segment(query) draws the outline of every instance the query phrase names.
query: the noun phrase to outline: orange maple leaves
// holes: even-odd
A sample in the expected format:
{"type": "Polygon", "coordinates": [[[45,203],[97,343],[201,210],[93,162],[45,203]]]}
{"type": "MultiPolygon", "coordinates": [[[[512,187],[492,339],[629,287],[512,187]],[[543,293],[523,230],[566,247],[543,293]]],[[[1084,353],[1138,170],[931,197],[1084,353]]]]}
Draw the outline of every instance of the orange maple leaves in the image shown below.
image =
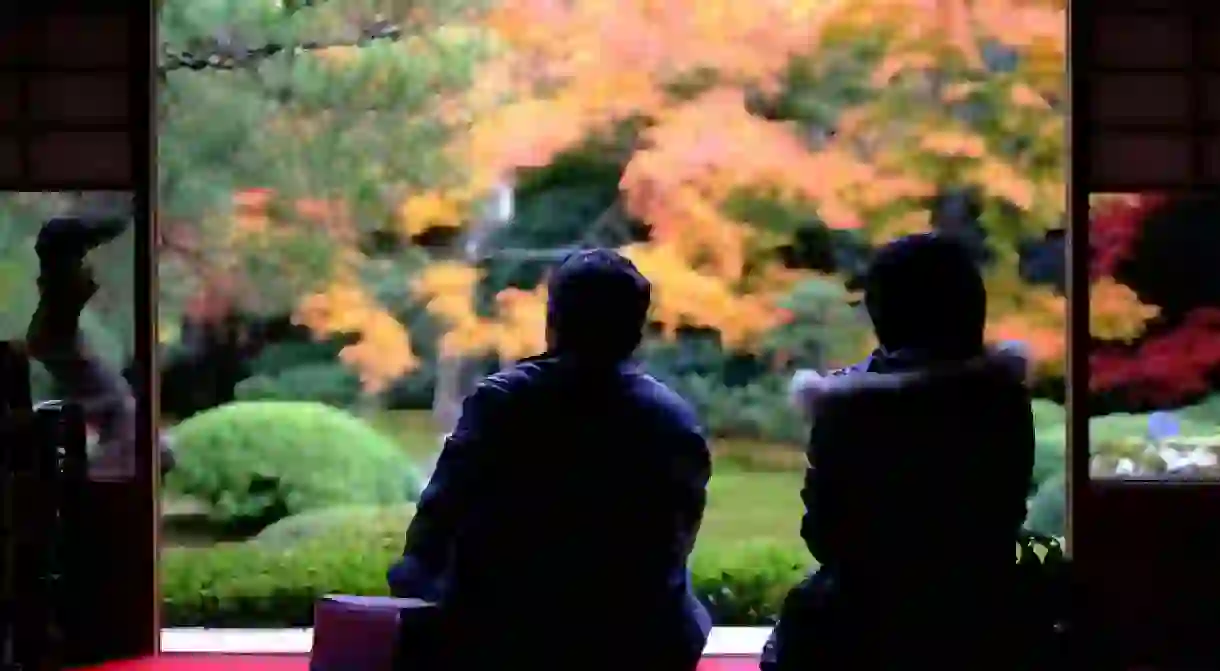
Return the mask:
{"type": "Polygon", "coordinates": [[[758,267],[758,249],[767,250],[751,223],[727,215],[723,204],[732,193],[753,190],[812,204],[830,227],[863,228],[875,242],[930,228],[926,199],[935,193],[945,167],[927,172],[928,156],[956,169],[955,181],[983,186],[985,193],[1045,219],[1062,209],[1062,171],[1049,170],[1032,180],[1021,160],[1002,155],[987,137],[957,120],[940,98],[925,95],[927,73],[936,70],[945,96],[965,101],[989,88],[982,44],[991,40],[1020,52],[1022,66],[1003,91],[1006,103],[1026,115],[1015,121],[1043,132],[1058,127],[1047,97],[1063,94],[1065,29],[1062,3],[1012,0],[898,0],[836,1],[622,0],[613,4],[591,0],[504,0],[489,13],[485,25],[508,50],[491,72],[500,91],[512,92],[510,100],[479,115],[462,144],[473,171],[489,176],[546,164],[558,154],[628,119],[644,126],[619,182],[627,212],[651,226],[651,242],[627,250],[657,284],[654,316],[670,330],[689,323],[718,329],[729,343],[744,344],[776,322],[775,295],[748,285],[747,268],[758,267]],[[795,124],[763,118],[752,109],[751,97],[775,92],[795,56],[839,55],[843,46],[881,36],[887,47],[872,80],[877,95],[841,116],[837,136],[817,141],[795,124]],[[676,94],[673,84],[691,77],[707,79],[693,94],[676,94]]]}
{"type": "Polygon", "coordinates": [[[416,296],[424,301],[429,311],[444,323],[445,331],[440,340],[440,351],[442,356],[496,353],[507,359],[521,358],[542,352],[545,347],[545,286],[529,291],[510,289],[497,294],[497,310],[494,316],[481,316],[475,308],[477,285],[481,278],[481,272],[467,264],[451,261],[431,263],[413,280],[412,289],[416,296]]]}
{"type": "Polygon", "coordinates": [[[322,290],[304,297],[294,315],[294,321],[321,335],[354,334],[359,338],[356,342],[343,348],[339,358],[359,373],[365,390],[371,393],[383,392],[392,381],[415,368],[418,362],[412,350],[409,335],[403,325],[359,285],[349,278],[339,277],[322,290]]]}
{"type": "MultiPolygon", "coordinates": [[[[291,222],[280,219],[272,206],[278,195],[269,189],[251,188],[234,193],[229,244],[255,251],[271,249],[295,236],[322,233],[334,246],[331,276],[323,279],[323,288],[307,292],[301,299],[293,315],[293,320],[320,335],[356,335],[356,341],[341,350],[339,358],[359,373],[365,390],[371,393],[381,392],[395,379],[417,367],[418,363],[412,349],[409,335],[405,327],[363,287],[356,277],[356,270],[365,260],[354,243],[356,233],[349,214],[342,204],[319,199],[303,198],[284,203],[283,211],[295,219],[291,222]]],[[[317,284],[319,278],[299,278],[302,283],[317,284]]],[[[288,263],[284,272],[295,270],[288,263]]]]}
{"type": "MultiPolygon", "coordinates": [[[[874,243],[931,227],[927,198],[945,184],[979,186],[988,198],[1005,202],[1028,214],[1034,228],[1052,225],[1063,212],[1063,167],[1053,159],[1062,144],[1063,117],[1050,103],[1064,93],[1065,24],[1062,2],[1044,0],[546,0],[501,0],[480,19],[497,52],[454,116],[463,126],[451,150],[465,168],[468,183],[456,191],[419,192],[399,207],[400,231],[409,236],[434,226],[463,226],[469,197],[518,169],[546,165],[561,153],[628,120],[643,130],[632,141],[620,184],[625,211],[651,226],[651,240],[624,250],[655,283],[654,318],[670,331],[686,324],[715,328],[729,345],[745,347],[784,319],[776,301],[794,280],[778,270],[773,243],[753,223],[728,214],[725,201],[742,190],[812,205],[827,226],[862,230],[874,243]],[[884,45],[865,102],[841,111],[832,137],[758,114],[753,101],[777,93],[795,56],[820,64],[852,56],[851,45],[880,40],[884,45]],[[1010,111],[990,127],[974,127],[955,109],[989,96],[1010,111]],[[999,77],[990,71],[981,46],[987,42],[1005,45],[1020,57],[1016,69],[999,77]],[[1005,153],[1008,135],[1034,136],[1040,156],[1005,153]],[[687,79],[703,83],[677,91],[687,79]]],[[[445,262],[431,264],[412,283],[415,292],[448,327],[440,343],[443,354],[496,351],[511,358],[542,349],[545,289],[503,291],[491,316],[476,313],[473,297],[480,275],[467,265],[445,262]]],[[[357,327],[396,352],[383,372],[413,365],[400,348],[409,340],[379,316],[376,305],[340,273],[334,286],[305,300],[299,315],[320,331],[357,327]]],[[[1034,291],[992,317],[991,333],[1024,338],[1047,360],[1062,357],[1062,306],[1034,291]]],[[[1106,331],[1127,338],[1132,326],[1115,315],[1140,315],[1118,287],[1098,288],[1106,331]]],[[[249,214],[240,227],[255,234],[266,229],[266,218],[249,214]]],[[[379,364],[353,352],[349,359],[376,368],[379,364]]],[[[1013,231],[990,231],[1002,243],[1013,231]]],[[[1006,252],[1000,263],[1016,263],[1006,252]]]]}

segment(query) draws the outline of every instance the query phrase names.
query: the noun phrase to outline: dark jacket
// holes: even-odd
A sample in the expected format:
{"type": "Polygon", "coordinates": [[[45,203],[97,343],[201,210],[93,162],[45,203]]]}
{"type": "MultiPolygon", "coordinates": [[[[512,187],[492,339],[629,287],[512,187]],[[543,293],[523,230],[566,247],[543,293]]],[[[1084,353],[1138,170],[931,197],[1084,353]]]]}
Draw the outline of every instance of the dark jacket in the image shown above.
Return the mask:
{"type": "Polygon", "coordinates": [[[959,668],[995,660],[995,649],[1012,648],[1026,623],[1014,558],[1033,466],[1034,437],[1029,395],[1011,356],[990,354],[970,361],[943,364],[893,357],[822,381],[808,454],[810,463],[801,495],[805,505],[800,534],[821,568],[790,593],[762,666],[766,669],[830,668],[892,668],[930,664],[959,668]]]}
{"type": "MultiPolygon", "coordinates": [[[[464,403],[458,426],[449,436],[408,531],[403,560],[390,570],[394,595],[438,598],[464,648],[533,649],[531,663],[537,665],[539,647],[581,655],[614,653],[625,658],[664,646],[675,658],[698,659],[711,626],[706,612],[691,595],[686,562],[703,514],[710,469],[710,453],[693,411],[679,396],[632,365],[589,371],[559,358],[543,356],[527,360],[483,380],[464,403]]],[[[512,656],[505,652],[494,661],[507,667],[512,656]]]]}
{"type": "MultiPolygon", "coordinates": [[[[811,435],[808,470],[802,497],[806,507],[801,534],[812,554],[825,566],[855,572],[873,573],[892,562],[884,553],[935,543],[949,543],[961,561],[1012,564],[1014,544],[1026,513],[1026,500],[1033,466],[1034,432],[1029,392],[1006,359],[991,355],[971,361],[930,366],[913,366],[883,374],[862,373],[835,378],[823,398],[811,435]]],[[[922,557],[910,557],[904,564],[923,564],[922,557]]],[[[928,562],[944,564],[940,555],[928,562]]]]}

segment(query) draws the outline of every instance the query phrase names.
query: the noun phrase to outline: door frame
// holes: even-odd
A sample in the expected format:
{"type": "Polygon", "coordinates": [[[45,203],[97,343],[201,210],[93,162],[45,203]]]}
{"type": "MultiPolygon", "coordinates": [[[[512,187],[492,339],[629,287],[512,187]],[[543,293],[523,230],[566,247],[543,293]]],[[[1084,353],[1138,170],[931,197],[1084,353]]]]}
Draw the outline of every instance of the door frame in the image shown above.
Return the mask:
{"type": "Polygon", "coordinates": [[[89,574],[66,605],[89,625],[70,633],[65,656],[74,663],[138,657],[157,653],[160,635],[157,586],[158,452],[148,447],[157,444],[156,306],[155,131],[153,104],[156,24],[150,4],[118,3],[109,8],[94,9],[95,2],[10,2],[0,9],[0,88],[17,103],[0,118],[0,190],[28,192],[128,191],[134,198],[134,273],[135,392],[139,421],[134,478],[123,482],[90,482],[84,491],[89,554],[80,570],[89,574]],[[66,104],[45,92],[54,90],[57,83],[67,90],[86,84],[105,99],[105,105],[66,104]]]}

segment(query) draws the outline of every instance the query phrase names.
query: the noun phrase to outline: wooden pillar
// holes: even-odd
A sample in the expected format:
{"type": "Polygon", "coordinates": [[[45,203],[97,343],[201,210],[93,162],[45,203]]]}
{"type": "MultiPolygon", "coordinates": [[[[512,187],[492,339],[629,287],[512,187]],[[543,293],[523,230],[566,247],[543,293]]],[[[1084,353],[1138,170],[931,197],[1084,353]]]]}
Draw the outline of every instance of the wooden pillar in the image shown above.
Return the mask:
{"type": "Polygon", "coordinates": [[[155,426],[156,409],[155,352],[154,192],[151,75],[155,23],[148,3],[98,3],[17,0],[0,7],[0,190],[32,192],[129,192],[134,200],[135,236],[136,356],[140,378],[136,387],[140,421],[135,469],[128,478],[88,483],[81,493],[88,516],[75,546],[88,550],[73,563],[75,588],[68,607],[76,611],[64,650],[69,660],[82,663],[155,654],[159,641],[156,558],[157,539],[155,426]]]}
{"type": "Polygon", "coordinates": [[[1211,640],[1220,626],[1220,570],[1220,481],[1090,480],[1088,466],[1088,262],[1088,198],[1090,194],[1164,194],[1187,197],[1199,191],[1214,192],[1220,185],[1220,122],[1220,53],[1214,46],[1220,34],[1220,19],[1214,4],[1174,0],[1119,0],[1097,3],[1073,2],[1071,21],[1072,65],[1072,296],[1073,332],[1071,340],[1071,553],[1101,619],[1112,626],[1112,645],[1129,668],[1219,668],[1220,652],[1211,640]]]}

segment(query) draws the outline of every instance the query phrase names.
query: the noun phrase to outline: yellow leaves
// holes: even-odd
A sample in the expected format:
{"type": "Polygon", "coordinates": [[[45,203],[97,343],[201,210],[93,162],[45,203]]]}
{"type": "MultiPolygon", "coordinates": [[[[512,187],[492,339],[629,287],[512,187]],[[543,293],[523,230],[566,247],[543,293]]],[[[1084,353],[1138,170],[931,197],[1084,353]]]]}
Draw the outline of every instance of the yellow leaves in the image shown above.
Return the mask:
{"type": "Polygon", "coordinates": [[[793,3],[786,0],[755,0],[746,4],[732,0],[626,0],[610,3],[600,1],[503,0],[488,13],[486,27],[514,49],[508,54],[512,64],[499,66],[485,74],[500,82],[511,71],[524,83],[523,97],[476,125],[473,154],[484,159],[494,157],[497,171],[545,164],[553,156],[614,121],[635,116],[651,117],[671,103],[661,89],[676,77],[702,70],[716,71],[721,82],[737,88],[774,88],[793,54],[807,50],[819,32],[825,3],[793,3]]]}
{"type": "Polygon", "coordinates": [[[365,320],[361,327],[359,340],[355,343],[344,347],[340,352],[340,359],[359,372],[364,390],[369,393],[381,393],[397,378],[415,368],[418,362],[411,349],[409,335],[401,323],[390,314],[380,309],[374,309],[365,315],[365,320]]]}
{"type": "Polygon", "coordinates": [[[972,172],[972,178],[988,195],[1005,200],[1024,211],[1028,211],[1034,207],[1037,190],[1035,185],[1009,165],[995,158],[984,158],[972,172]]]}
{"type": "Polygon", "coordinates": [[[545,286],[531,291],[507,289],[496,296],[497,314],[490,317],[479,315],[475,308],[475,293],[480,277],[479,270],[458,262],[439,262],[427,266],[413,282],[412,291],[425,302],[427,309],[445,323],[445,331],[440,340],[441,356],[477,355],[495,352],[506,358],[516,359],[539,353],[545,349],[545,313],[546,297],[545,286]]]}
{"type": "MultiPolygon", "coordinates": [[[[723,207],[730,194],[753,191],[812,205],[830,228],[859,230],[877,242],[930,229],[926,200],[941,188],[978,186],[988,199],[1010,202],[1039,227],[1057,220],[1064,207],[1063,171],[1047,166],[1063,143],[1064,117],[1047,103],[1062,94],[1066,32],[1061,3],[1030,0],[628,0],[504,0],[491,9],[484,26],[507,52],[480,75],[480,109],[456,145],[475,185],[487,185],[516,169],[541,166],[619,121],[633,119],[643,128],[619,181],[625,210],[649,226],[652,243],[627,250],[656,286],[654,317],[671,331],[684,323],[720,329],[727,343],[744,346],[776,319],[772,298],[750,284],[762,241],[750,221],[735,221],[723,207]],[[841,111],[834,138],[810,138],[806,129],[760,117],[747,102],[759,91],[773,91],[795,55],[836,57],[843,45],[881,40],[886,50],[872,76],[873,90],[861,106],[841,111]],[[999,87],[983,66],[979,45],[999,42],[1018,52],[1018,66],[999,87]],[[672,96],[669,84],[704,69],[716,72],[712,89],[672,96]],[[999,122],[973,125],[957,112],[964,101],[1001,106],[999,122]],[[1012,150],[1012,135],[1031,136],[1033,149],[1012,150]]],[[[451,287],[451,294],[432,294],[431,307],[454,323],[454,347],[502,347],[517,354],[537,346],[538,295],[501,294],[496,319],[474,317],[465,290],[451,287]],[[473,326],[495,333],[477,338],[473,326]]],[[[992,331],[1023,335],[1045,361],[1062,359],[1062,314],[1057,299],[1013,288],[1015,317],[993,318],[992,331]]],[[[404,222],[453,220],[453,209],[427,196],[403,207],[404,222]]],[[[998,248],[1002,264],[1015,265],[1015,257],[998,248]]]]}
{"type": "Polygon", "coordinates": [[[1048,374],[1061,373],[1065,362],[1067,339],[1066,328],[1067,322],[1066,303],[1062,297],[1045,288],[1032,288],[1024,285],[1017,274],[1009,272],[993,272],[988,279],[988,293],[991,312],[987,323],[985,335],[989,343],[1013,340],[1024,342],[1030,353],[1033,371],[1048,374]]]}
{"type": "Polygon", "coordinates": [[[934,130],[922,134],[919,140],[920,147],[925,151],[947,157],[956,157],[980,159],[988,152],[984,139],[972,133],[962,131],[934,130]]]}
{"type": "Polygon", "coordinates": [[[488,351],[491,346],[491,338],[486,323],[477,313],[474,302],[475,294],[480,278],[479,270],[461,263],[447,261],[430,264],[414,279],[411,288],[416,297],[424,301],[428,311],[444,323],[445,331],[439,342],[441,355],[447,357],[488,351]]]}
{"type": "Polygon", "coordinates": [[[416,236],[431,228],[440,227],[456,228],[462,226],[464,219],[463,203],[449,194],[430,190],[414,194],[405,199],[399,207],[398,214],[401,230],[408,236],[416,236]]]}
{"type": "Polygon", "coordinates": [[[987,341],[994,344],[1009,341],[1020,341],[1027,347],[1031,359],[1030,366],[1033,371],[1046,374],[1052,374],[1063,371],[1066,354],[1066,333],[1061,325],[1045,323],[1035,317],[1017,313],[1002,316],[987,324],[986,335],[987,341]]]}
{"type": "Polygon", "coordinates": [[[293,318],[294,323],[301,324],[320,335],[357,334],[357,342],[342,348],[340,358],[359,373],[365,392],[376,393],[383,391],[393,380],[414,369],[419,364],[411,348],[409,335],[404,327],[357,284],[343,280],[337,280],[321,291],[307,296],[299,304],[293,318]]]}
{"type": "Polygon", "coordinates": [[[1025,84],[1018,83],[1010,90],[1009,95],[1010,102],[1017,107],[1033,109],[1037,111],[1046,111],[1050,109],[1050,105],[1042,95],[1031,87],[1025,84]]]}
{"type": "Polygon", "coordinates": [[[480,277],[479,271],[472,267],[458,262],[438,262],[429,265],[415,278],[411,287],[414,295],[426,301],[427,310],[455,328],[460,328],[478,323],[478,316],[475,311],[473,300],[480,277]]]}
{"type": "Polygon", "coordinates": [[[504,359],[518,359],[538,354],[546,350],[546,332],[545,328],[547,292],[545,286],[540,286],[531,291],[509,288],[496,295],[497,311],[499,318],[494,331],[495,349],[504,359]]]}
{"type": "Polygon", "coordinates": [[[782,322],[782,314],[773,304],[772,296],[766,293],[755,294],[739,292],[734,284],[715,275],[694,270],[680,252],[671,246],[640,244],[627,247],[622,251],[653,284],[652,319],[660,325],[666,334],[673,335],[684,324],[717,329],[725,346],[737,348],[747,347],[759,336],[782,322]]]}
{"type": "Polygon", "coordinates": [[[1096,339],[1121,341],[1129,343],[1133,341],[1143,332],[1146,323],[1159,315],[1159,307],[1143,304],[1133,290],[1108,276],[1094,282],[1090,289],[1090,335],[1096,339]]]}
{"type": "Polygon", "coordinates": [[[705,259],[706,264],[719,275],[731,280],[739,279],[745,264],[745,245],[751,229],[724,217],[717,208],[718,203],[707,199],[691,187],[679,187],[667,198],[643,202],[638,199],[628,199],[628,209],[648,221],[655,221],[652,239],[658,243],[668,245],[681,252],[685,259],[705,259]]]}
{"type": "Polygon", "coordinates": [[[941,96],[943,101],[950,104],[959,103],[966,101],[977,91],[979,87],[977,83],[971,82],[954,82],[942,88],[941,96]]]}
{"type": "MultiPolygon", "coordinates": [[[[994,276],[988,287],[999,310],[988,322],[987,333],[989,341],[1020,340],[1028,344],[1039,370],[1045,372],[1061,371],[1066,351],[1067,314],[1065,300],[1047,290],[1016,286],[1012,279],[999,284],[994,276]]],[[[1090,335],[1096,339],[1132,342],[1142,333],[1148,321],[1157,317],[1159,308],[1141,303],[1132,289],[1107,276],[1095,282],[1090,289],[1090,335]]]]}
{"type": "Polygon", "coordinates": [[[873,86],[878,88],[886,86],[903,73],[914,70],[926,70],[935,66],[935,60],[931,53],[909,52],[897,52],[888,54],[871,76],[870,81],[873,86]]]}
{"type": "Polygon", "coordinates": [[[982,57],[977,33],[974,26],[972,0],[936,0],[936,21],[943,32],[943,36],[946,46],[956,51],[970,68],[979,68],[982,64],[982,57]]]}
{"type": "Polygon", "coordinates": [[[928,232],[932,231],[931,222],[931,212],[925,208],[906,212],[893,218],[878,228],[871,238],[874,244],[881,245],[903,236],[928,232]]]}

